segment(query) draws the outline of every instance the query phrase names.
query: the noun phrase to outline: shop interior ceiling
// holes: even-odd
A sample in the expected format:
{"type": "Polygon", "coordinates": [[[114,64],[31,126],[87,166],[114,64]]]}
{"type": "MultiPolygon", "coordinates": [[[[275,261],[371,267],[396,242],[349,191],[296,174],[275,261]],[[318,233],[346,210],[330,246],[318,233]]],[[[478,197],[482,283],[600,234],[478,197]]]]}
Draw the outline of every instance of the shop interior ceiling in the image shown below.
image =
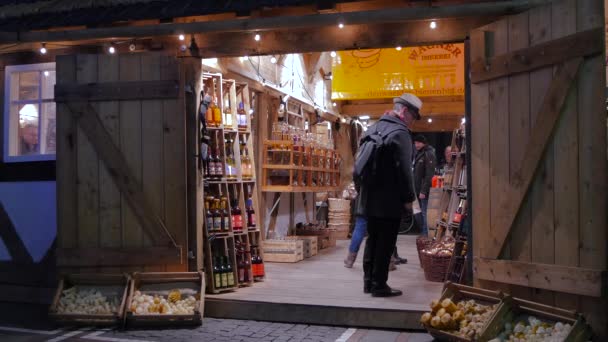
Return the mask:
{"type": "MultiPolygon", "coordinates": [[[[109,0],[89,2],[57,1],[22,1],[15,5],[13,1],[0,1],[0,53],[38,50],[43,42],[49,51],[56,49],[68,51],[87,47],[103,54],[111,43],[118,53],[149,51],[164,51],[186,56],[192,54],[204,57],[229,57],[345,50],[420,45],[463,41],[471,30],[493,21],[502,15],[513,14],[544,3],[549,0],[509,0],[505,1],[455,0],[422,1],[412,0],[338,1],[304,1],[300,0],[241,2],[168,1],[158,0],[109,0]],[[430,30],[428,23],[437,19],[438,29],[430,30]],[[185,42],[175,38],[178,34],[186,34],[185,42]],[[192,38],[196,43],[196,51],[189,49],[192,38]],[[254,34],[260,34],[261,40],[254,40],[254,34]]],[[[433,113],[434,128],[448,131],[464,114],[464,99],[458,97],[426,98],[423,113],[433,113]]],[[[349,117],[367,114],[378,116],[391,106],[389,100],[342,101],[338,104],[339,110],[349,117]]]]}

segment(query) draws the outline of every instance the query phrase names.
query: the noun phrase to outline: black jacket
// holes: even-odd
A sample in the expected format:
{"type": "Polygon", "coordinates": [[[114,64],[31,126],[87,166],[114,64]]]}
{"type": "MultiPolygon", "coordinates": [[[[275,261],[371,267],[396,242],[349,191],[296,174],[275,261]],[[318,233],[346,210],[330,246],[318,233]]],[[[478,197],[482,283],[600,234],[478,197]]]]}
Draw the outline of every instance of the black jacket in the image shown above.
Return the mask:
{"type": "Polygon", "coordinates": [[[391,218],[400,219],[405,203],[413,202],[415,198],[411,165],[412,155],[412,144],[411,137],[406,125],[398,118],[385,114],[376,124],[369,129],[367,133],[374,132],[376,128],[380,131],[385,131],[393,125],[401,125],[404,129],[391,134],[385,142],[386,148],[382,154],[378,156],[378,173],[372,184],[360,186],[356,211],[358,215],[365,215],[369,217],[391,218]]]}
{"type": "Polygon", "coordinates": [[[428,198],[429,193],[435,171],[436,161],[435,150],[431,145],[427,145],[419,151],[417,151],[414,163],[414,177],[416,193],[418,196],[422,193],[428,198]]]}

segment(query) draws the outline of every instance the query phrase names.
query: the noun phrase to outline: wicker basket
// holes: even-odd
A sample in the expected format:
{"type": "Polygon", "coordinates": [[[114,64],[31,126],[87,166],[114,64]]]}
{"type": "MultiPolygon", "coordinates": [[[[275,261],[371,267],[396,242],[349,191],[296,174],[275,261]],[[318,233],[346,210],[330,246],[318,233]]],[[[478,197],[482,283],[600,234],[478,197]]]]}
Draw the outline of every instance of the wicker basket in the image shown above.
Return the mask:
{"type": "MultiPolygon", "coordinates": [[[[421,252],[422,256],[422,260],[425,278],[427,281],[440,282],[444,282],[448,271],[449,266],[452,256],[451,254],[447,255],[431,254],[424,251],[421,252]]],[[[440,251],[446,250],[452,252],[448,249],[441,249],[440,251]]]]}
{"type": "Polygon", "coordinates": [[[350,212],[350,200],[346,200],[335,198],[329,198],[328,200],[329,206],[329,210],[332,211],[346,211],[350,212]]]}
{"type": "Polygon", "coordinates": [[[422,256],[421,254],[422,250],[423,250],[430,246],[432,241],[430,238],[421,235],[416,238],[416,243],[418,255],[419,256],[420,266],[422,269],[424,266],[422,256]]]}

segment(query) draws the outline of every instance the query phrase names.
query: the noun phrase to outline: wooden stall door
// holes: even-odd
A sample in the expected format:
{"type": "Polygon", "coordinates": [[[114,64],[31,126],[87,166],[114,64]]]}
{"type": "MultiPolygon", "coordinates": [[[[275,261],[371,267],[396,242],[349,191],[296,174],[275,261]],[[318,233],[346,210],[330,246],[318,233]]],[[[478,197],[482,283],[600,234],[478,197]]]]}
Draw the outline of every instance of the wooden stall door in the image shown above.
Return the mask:
{"type": "Polygon", "coordinates": [[[155,54],[131,54],[127,55],[79,55],[61,56],[57,58],[57,82],[55,93],[57,108],[57,181],[58,237],[57,263],[61,269],[96,272],[143,271],[187,271],[187,210],[185,86],[181,73],[183,69],[176,58],[155,54]]]}
{"type": "Polygon", "coordinates": [[[505,290],[516,296],[583,312],[594,328],[598,340],[608,340],[608,321],[606,313],[607,225],[607,182],[604,38],[603,0],[559,0],[474,30],[471,34],[471,130],[472,195],[474,278],[478,285],[505,290]]]}

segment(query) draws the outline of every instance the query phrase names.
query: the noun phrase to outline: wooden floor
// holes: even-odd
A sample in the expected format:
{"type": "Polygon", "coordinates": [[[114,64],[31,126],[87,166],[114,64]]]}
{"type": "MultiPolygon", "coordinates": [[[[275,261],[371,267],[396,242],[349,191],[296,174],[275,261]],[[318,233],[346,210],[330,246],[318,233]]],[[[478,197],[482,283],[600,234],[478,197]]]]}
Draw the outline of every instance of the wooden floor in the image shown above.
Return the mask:
{"type": "Polygon", "coordinates": [[[267,279],[248,288],[242,288],[235,292],[216,295],[206,295],[210,299],[216,299],[291,304],[316,305],[355,308],[386,309],[412,311],[426,311],[431,300],[439,297],[443,284],[426,281],[418,259],[415,244],[415,236],[400,235],[398,239],[398,249],[400,256],[408,258],[408,264],[398,266],[397,270],[390,272],[388,284],[404,292],[403,296],[388,298],[376,298],[362,292],[362,280],[363,274],[361,262],[364,245],[362,246],[353,269],[348,269],[343,266],[343,260],[346,255],[350,240],[338,240],[336,247],[323,250],[315,256],[296,263],[266,263],[267,279]]]}

